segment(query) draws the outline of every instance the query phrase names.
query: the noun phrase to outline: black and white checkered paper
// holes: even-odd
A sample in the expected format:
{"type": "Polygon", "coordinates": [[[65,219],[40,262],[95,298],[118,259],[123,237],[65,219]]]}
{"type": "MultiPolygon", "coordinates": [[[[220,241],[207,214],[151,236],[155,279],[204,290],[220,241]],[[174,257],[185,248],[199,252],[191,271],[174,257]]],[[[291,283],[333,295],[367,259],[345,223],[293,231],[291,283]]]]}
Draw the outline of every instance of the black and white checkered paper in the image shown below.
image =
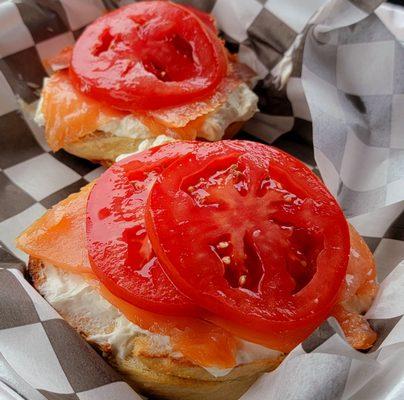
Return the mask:
{"type": "MultiPolygon", "coordinates": [[[[367,354],[356,352],[348,346],[334,320],[330,319],[299,347],[295,349],[275,372],[264,375],[242,398],[246,400],[264,399],[399,399],[404,398],[404,277],[404,30],[404,11],[374,0],[195,0],[186,2],[214,14],[230,51],[238,53],[239,59],[254,68],[260,78],[255,90],[260,97],[260,111],[239,136],[270,142],[296,156],[319,172],[344,209],[351,222],[365,238],[375,256],[382,289],[367,317],[379,332],[378,344],[367,354]]],[[[45,72],[43,61],[74,42],[86,25],[107,11],[123,5],[129,1],[101,0],[0,0],[0,243],[0,399],[41,399],[126,400],[139,398],[122,380],[60,317],[24,279],[24,255],[14,247],[14,238],[51,206],[99,175],[102,168],[63,152],[52,153],[44,141],[42,132],[29,117],[29,109],[37,99],[45,72]]]]}

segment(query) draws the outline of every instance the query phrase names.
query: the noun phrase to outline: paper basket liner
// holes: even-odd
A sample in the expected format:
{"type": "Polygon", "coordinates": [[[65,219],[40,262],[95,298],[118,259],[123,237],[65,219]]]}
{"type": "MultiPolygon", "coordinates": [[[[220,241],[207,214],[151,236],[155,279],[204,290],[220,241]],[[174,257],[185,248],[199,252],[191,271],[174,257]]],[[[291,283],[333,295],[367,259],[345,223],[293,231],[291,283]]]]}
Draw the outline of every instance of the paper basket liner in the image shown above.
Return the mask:
{"type": "MultiPolygon", "coordinates": [[[[399,399],[404,397],[404,281],[404,65],[403,33],[400,24],[404,19],[404,10],[380,4],[380,0],[196,0],[184,2],[213,13],[229,50],[238,53],[239,59],[254,68],[260,78],[255,90],[259,97],[260,112],[248,123],[239,137],[272,143],[302,160],[321,176],[374,253],[382,288],[367,317],[380,336],[376,344],[367,354],[355,351],[346,343],[336,321],[331,318],[291,353],[276,371],[262,376],[242,398],[246,400],[265,399],[399,399]]],[[[46,70],[42,62],[76,40],[86,25],[106,12],[130,2],[109,0],[22,0],[0,2],[0,251],[0,392],[17,394],[26,399],[132,400],[140,398],[102,358],[78,336],[24,278],[25,255],[14,247],[14,238],[50,207],[98,176],[104,169],[62,151],[52,153],[43,138],[43,132],[29,117],[25,104],[32,105],[37,100],[46,70]]]]}

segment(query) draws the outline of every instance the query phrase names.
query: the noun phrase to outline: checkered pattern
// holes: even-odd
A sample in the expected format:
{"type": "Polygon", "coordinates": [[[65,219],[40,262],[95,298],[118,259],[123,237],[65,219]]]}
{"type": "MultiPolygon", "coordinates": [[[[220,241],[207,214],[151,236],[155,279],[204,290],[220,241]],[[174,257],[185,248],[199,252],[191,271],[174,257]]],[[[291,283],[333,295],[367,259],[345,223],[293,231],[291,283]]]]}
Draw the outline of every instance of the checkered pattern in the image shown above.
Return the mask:
{"type": "MultiPolygon", "coordinates": [[[[391,33],[400,34],[400,29],[386,29],[374,15],[368,16],[381,0],[305,0],[193,0],[184,2],[214,13],[228,48],[256,70],[261,79],[255,89],[260,98],[260,111],[239,137],[270,142],[301,159],[326,181],[350,215],[357,215],[350,220],[365,237],[377,260],[380,279],[384,279],[404,257],[404,237],[403,190],[404,138],[402,134],[404,97],[403,50],[391,33]],[[326,3],[325,7],[307,24],[313,14],[326,3]]],[[[31,105],[37,100],[46,71],[43,61],[76,40],[86,25],[105,12],[132,1],[100,0],[22,0],[0,2],[0,240],[3,244],[0,255],[0,396],[4,389],[28,399],[69,399],[98,400],[119,398],[123,400],[139,398],[66,324],[23,278],[25,256],[14,247],[14,238],[51,206],[99,175],[104,169],[61,151],[52,154],[43,138],[43,132],[29,117],[24,103],[31,105]]],[[[297,354],[311,356],[284,362],[277,372],[264,377],[271,385],[257,385],[247,395],[249,399],[296,397],[296,387],[301,398],[348,398],[353,390],[349,380],[358,367],[365,368],[346,348],[333,321],[325,324],[297,349],[297,354]],[[330,348],[346,356],[329,357],[330,348]]],[[[372,315],[372,322],[381,333],[376,350],[404,335],[400,314],[386,316],[377,308],[372,315]]],[[[385,385],[377,380],[379,393],[385,385]]]]}
{"type": "MultiPolygon", "coordinates": [[[[12,390],[27,399],[106,399],[110,399],[111,393],[119,393],[119,399],[141,399],[127,385],[121,382],[117,373],[102,360],[87,343],[80,338],[57,313],[34,289],[23,277],[23,264],[17,259],[0,246],[0,260],[4,260],[0,265],[1,298],[0,319],[0,380],[12,390]]],[[[2,392],[0,387],[0,397],[2,392]]]]}
{"type": "MultiPolygon", "coordinates": [[[[302,82],[310,109],[313,122],[313,134],[316,160],[321,171],[328,171],[323,176],[327,184],[334,192],[347,215],[358,215],[400,201],[404,198],[404,137],[403,133],[404,119],[402,110],[404,106],[404,48],[390,30],[373,14],[361,20],[354,25],[333,30],[338,25],[337,21],[328,21],[319,13],[307,35],[303,60],[302,82]],[[321,30],[315,25],[322,23],[321,30]]],[[[363,18],[363,12],[351,4],[347,4],[344,12],[349,14],[351,19],[363,18]]]]}
{"type": "Polygon", "coordinates": [[[26,108],[20,109],[21,101],[30,104],[37,100],[42,81],[46,74],[43,61],[56,53],[66,46],[74,43],[75,39],[85,25],[105,12],[105,7],[102,2],[93,0],[84,2],[78,1],[24,1],[14,3],[10,1],[0,3],[0,24],[2,28],[0,36],[0,159],[0,191],[1,195],[0,222],[0,240],[21,258],[25,256],[15,248],[13,236],[30,224],[48,208],[96,177],[103,170],[90,162],[74,157],[62,151],[52,153],[43,138],[43,131],[28,117],[26,108]]]}
{"type": "Polygon", "coordinates": [[[369,355],[353,351],[343,338],[342,332],[332,317],[321,326],[306,340],[292,352],[275,372],[264,375],[241,400],[286,399],[362,400],[360,399],[375,400],[390,398],[401,399],[403,392],[392,392],[395,385],[402,381],[404,329],[404,298],[402,288],[404,284],[403,264],[404,250],[404,203],[401,202],[367,214],[354,217],[349,220],[363,235],[370,248],[374,251],[378,272],[378,277],[382,284],[380,298],[376,300],[368,316],[370,324],[378,333],[378,338],[369,355]]]}

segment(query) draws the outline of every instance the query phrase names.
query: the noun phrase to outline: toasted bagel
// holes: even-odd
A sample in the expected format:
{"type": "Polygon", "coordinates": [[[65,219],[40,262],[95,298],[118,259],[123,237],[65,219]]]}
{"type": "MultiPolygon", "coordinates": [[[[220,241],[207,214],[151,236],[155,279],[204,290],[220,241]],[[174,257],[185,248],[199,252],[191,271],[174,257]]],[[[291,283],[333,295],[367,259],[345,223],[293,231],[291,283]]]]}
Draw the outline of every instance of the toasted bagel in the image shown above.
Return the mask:
{"type": "MultiPolygon", "coordinates": [[[[138,151],[140,145],[144,139],[138,139],[126,137],[119,137],[107,132],[99,131],[95,131],[94,133],[83,138],[79,141],[68,144],[65,145],[64,149],[68,152],[78,157],[90,160],[95,163],[97,163],[107,167],[111,166],[119,155],[126,153],[130,153],[138,151]]],[[[231,139],[236,133],[240,131],[245,122],[241,121],[238,121],[229,125],[226,129],[223,138],[226,139],[231,139]]]]}
{"type": "MultiPolygon", "coordinates": [[[[99,317],[96,309],[90,307],[90,302],[80,300],[80,292],[74,293],[69,293],[68,301],[59,301],[62,297],[66,299],[67,293],[60,284],[56,290],[54,274],[59,274],[63,280],[74,280],[85,286],[85,281],[82,276],[58,269],[39,260],[31,257],[28,264],[28,271],[34,286],[41,294],[78,333],[99,351],[108,362],[121,373],[125,381],[140,393],[162,399],[177,400],[231,400],[239,398],[261,374],[275,369],[283,359],[284,355],[278,355],[271,358],[261,359],[238,365],[224,376],[214,376],[205,369],[192,363],[181,355],[175,357],[162,346],[156,346],[153,336],[137,332],[127,338],[124,347],[130,351],[123,352],[121,348],[114,346],[102,337],[112,331],[117,319],[126,318],[114,306],[110,304],[91,286],[85,287],[86,294],[94,300],[107,303],[107,309],[103,303],[103,318],[99,317]]],[[[127,319],[126,324],[132,324],[127,319]]]]}

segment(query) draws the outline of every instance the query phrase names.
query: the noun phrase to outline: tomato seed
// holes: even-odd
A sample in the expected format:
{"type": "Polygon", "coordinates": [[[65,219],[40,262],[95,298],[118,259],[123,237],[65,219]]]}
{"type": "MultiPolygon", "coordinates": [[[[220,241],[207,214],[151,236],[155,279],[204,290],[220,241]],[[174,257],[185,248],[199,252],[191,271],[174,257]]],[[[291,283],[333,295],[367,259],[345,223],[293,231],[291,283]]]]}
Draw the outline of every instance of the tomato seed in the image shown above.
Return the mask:
{"type": "Polygon", "coordinates": [[[241,275],[239,279],[239,284],[241,287],[245,285],[247,277],[246,275],[241,275]]]}
{"type": "Polygon", "coordinates": [[[231,258],[228,256],[226,256],[222,258],[222,262],[227,265],[229,265],[231,262],[231,258]]]}

